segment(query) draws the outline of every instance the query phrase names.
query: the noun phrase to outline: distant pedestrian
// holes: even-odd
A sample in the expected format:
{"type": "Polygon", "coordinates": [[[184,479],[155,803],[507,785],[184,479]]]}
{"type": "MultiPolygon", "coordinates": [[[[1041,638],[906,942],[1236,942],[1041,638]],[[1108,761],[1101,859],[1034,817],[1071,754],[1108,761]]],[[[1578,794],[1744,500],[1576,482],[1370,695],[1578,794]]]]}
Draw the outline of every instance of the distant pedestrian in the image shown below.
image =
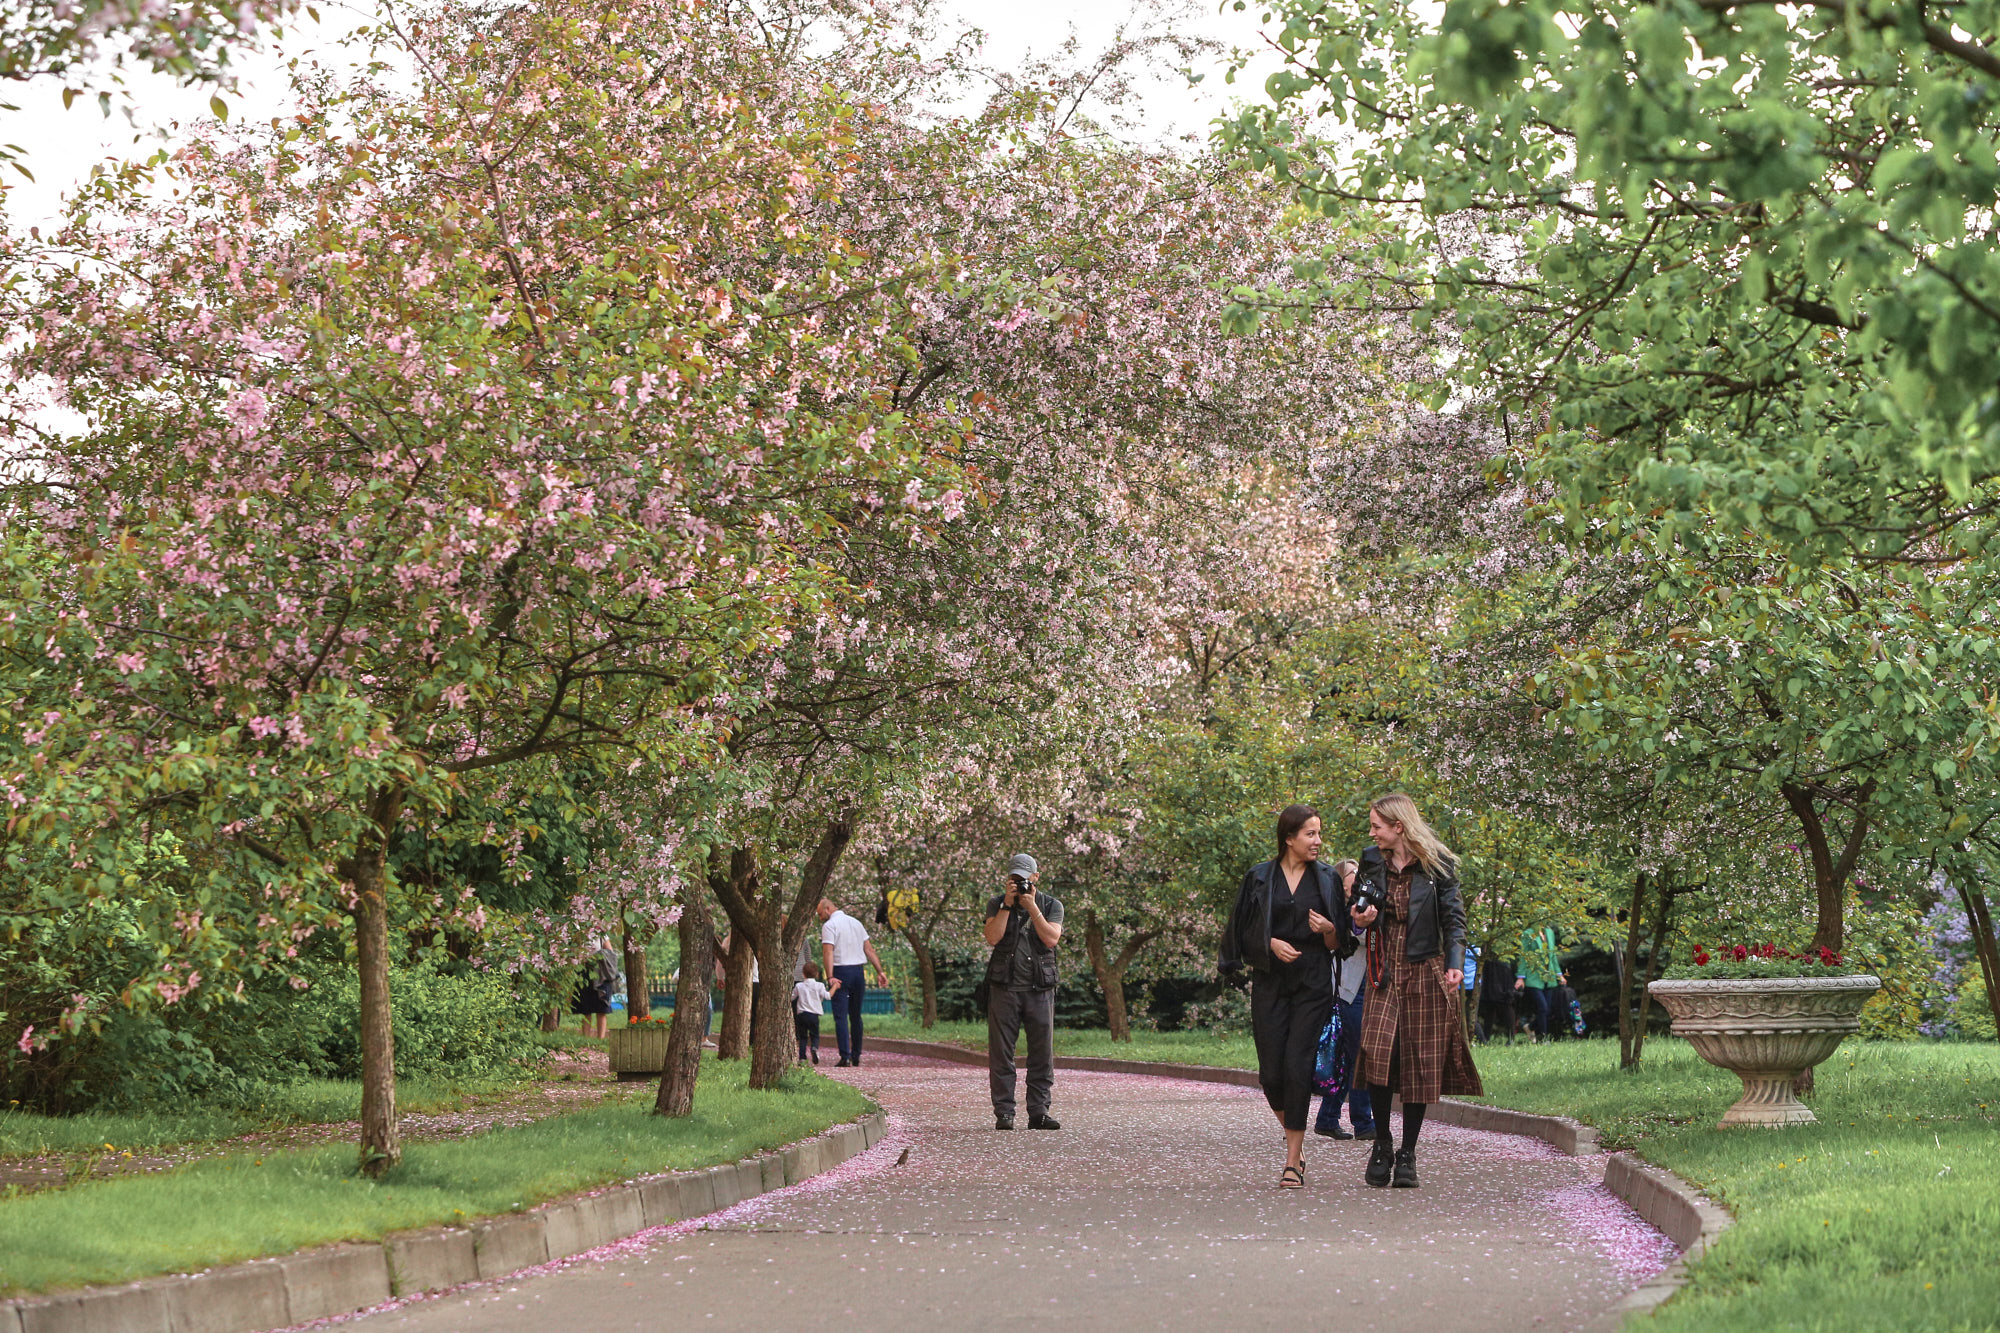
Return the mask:
{"type": "Polygon", "coordinates": [[[836,980],[831,991],[820,979],[819,964],[808,962],[804,966],[804,978],[793,987],[795,1024],[800,1063],[819,1064],[820,1021],[826,1003],[840,988],[840,982],[836,980]]]}
{"type": "Polygon", "coordinates": [[[1061,1125],[1052,1117],[1054,996],[1058,978],[1055,949],[1063,931],[1063,907],[1060,901],[1038,891],[1039,869],[1034,857],[1021,853],[1011,857],[1005,891],[990,898],[983,935],[991,949],[984,984],[987,995],[989,1086],[997,1131],[1015,1129],[1016,1099],[1016,1046],[1025,1027],[1027,1043],[1026,1096],[1030,1130],[1057,1130],[1061,1125]]]}
{"type": "Polygon", "coordinates": [[[1485,962],[1479,984],[1479,1003],[1484,1039],[1491,1041],[1497,1034],[1504,1035],[1507,1044],[1513,1044],[1518,1024],[1517,997],[1517,977],[1513,966],[1509,961],[1491,956],[1485,962]]]}
{"type": "Polygon", "coordinates": [[[1547,1041],[1552,1037],[1551,1016],[1560,1024],[1564,1018],[1558,994],[1568,980],[1561,963],[1556,933],[1553,928],[1545,926],[1524,931],[1521,937],[1517,988],[1533,1005],[1531,1024],[1536,1042],[1547,1041]]]}
{"type": "Polygon", "coordinates": [[[822,898],[816,909],[820,921],[824,974],[836,983],[832,1003],[839,1067],[860,1065],[863,1033],[862,1005],[866,992],[865,964],[873,964],[878,984],[887,989],[887,974],[862,922],[837,907],[830,899],[822,898]]]}
{"type": "Polygon", "coordinates": [[[1455,873],[1457,857],[1432,831],[1410,797],[1395,792],[1370,804],[1370,832],[1377,845],[1362,856],[1353,925],[1370,930],[1368,954],[1371,985],[1364,1022],[1358,1080],[1369,1085],[1376,1127],[1375,1144],[1364,1176],[1370,1186],[1417,1187],[1416,1146],[1427,1107],[1443,1094],[1483,1095],[1483,1089],[1466,1040],[1460,994],[1463,972],[1465,913],[1455,873]],[[1393,1143],[1390,1114],[1392,1095],[1403,1100],[1403,1139],[1400,1149],[1393,1143]]]}
{"type": "Polygon", "coordinates": [[[1322,843],[1320,817],[1311,806],[1295,804],[1280,812],[1276,826],[1277,857],[1252,867],[1244,878],[1222,940],[1218,969],[1226,975],[1246,967],[1251,971],[1252,1029],[1258,1057],[1260,1084],[1284,1134],[1286,1159],[1278,1181],[1280,1189],[1304,1186],[1302,1154],[1314,1087],[1318,1040],[1334,1008],[1332,958],[1345,939],[1346,894],[1330,869],[1317,863],[1322,843]]]}
{"type": "MultiPolygon", "coordinates": [[[[1358,1057],[1365,1009],[1366,960],[1356,947],[1365,943],[1366,931],[1356,933],[1333,953],[1333,983],[1335,1011],[1340,1020],[1340,1041],[1337,1071],[1341,1090],[1323,1096],[1312,1128],[1317,1135],[1342,1140],[1363,1137],[1372,1138],[1375,1132],[1371,1099],[1365,1088],[1355,1083],[1353,1075],[1358,1057]],[[1342,1129],[1339,1122],[1343,1101],[1348,1109],[1353,1132],[1342,1129]]],[[[1343,903],[1350,900],[1359,864],[1352,859],[1339,862],[1332,869],[1341,882],[1343,903]]],[[[1336,918],[1345,919],[1347,914],[1340,910],[1336,918]]]]}
{"type": "Polygon", "coordinates": [[[590,958],[585,961],[572,1004],[572,1012],[583,1017],[582,1033],[602,1040],[607,1037],[611,1001],[617,985],[620,960],[600,939],[590,958]]]}

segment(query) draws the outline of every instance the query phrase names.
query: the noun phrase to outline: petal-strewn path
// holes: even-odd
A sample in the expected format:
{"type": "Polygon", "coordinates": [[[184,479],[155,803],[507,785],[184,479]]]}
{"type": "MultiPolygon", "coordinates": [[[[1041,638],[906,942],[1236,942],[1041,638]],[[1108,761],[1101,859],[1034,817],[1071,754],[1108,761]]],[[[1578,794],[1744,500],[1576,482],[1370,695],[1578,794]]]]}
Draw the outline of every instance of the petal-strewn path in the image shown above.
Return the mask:
{"type": "Polygon", "coordinates": [[[656,1231],[533,1274],[384,1310],[358,1322],[377,1330],[750,1329],[770,1333],[811,1325],[883,1330],[986,1328],[1320,1328],[1443,1330],[1611,1329],[1615,1304],[1670,1259],[1672,1246],[1591,1179],[1586,1166],[1533,1140],[1426,1125],[1419,1191],[1371,1190],[1360,1182],[1366,1147],[1309,1138],[1305,1191],[1273,1188],[1282,1153],[1275,1122],[1256,1093],[1233,1086],[1126,1075],[1060,1072],[1056,1090],[1060,1132],[994,1132],[981,1069],[883,1054],[844,1074],[890,1111],[892,1131],[879,1146],[828,1174],[694,1223],[656,1231]]]}

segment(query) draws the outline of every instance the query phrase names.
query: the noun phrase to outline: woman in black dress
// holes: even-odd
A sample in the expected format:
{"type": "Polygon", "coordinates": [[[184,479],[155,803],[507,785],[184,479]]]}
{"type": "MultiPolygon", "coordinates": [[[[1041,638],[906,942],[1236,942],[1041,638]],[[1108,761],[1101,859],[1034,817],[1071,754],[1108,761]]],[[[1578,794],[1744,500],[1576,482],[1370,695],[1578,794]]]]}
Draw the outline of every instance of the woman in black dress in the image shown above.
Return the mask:
{"type": "Polygon", "coordinates": [[[1331,971],[1332,954],[1345,946],[1348,932],[1345,893],[1330,871],[1318,863],[1321,841],[1319,816],[1311,806],[1291,805],[1280,814],[1277,827],[1279,857],[1253,867],[1244,879],[1221,946],[1220,970],[1227,974],[1248,966],[1252,974],[1252,1027],[1258,1054],[1260,1084],[1285,1133],[1286,1161],[1278,1182],[1282,1189],[1303,1187],[1302,1150],[1312,1095],[1317,1042],[1334,1006],[1331,971]]]}

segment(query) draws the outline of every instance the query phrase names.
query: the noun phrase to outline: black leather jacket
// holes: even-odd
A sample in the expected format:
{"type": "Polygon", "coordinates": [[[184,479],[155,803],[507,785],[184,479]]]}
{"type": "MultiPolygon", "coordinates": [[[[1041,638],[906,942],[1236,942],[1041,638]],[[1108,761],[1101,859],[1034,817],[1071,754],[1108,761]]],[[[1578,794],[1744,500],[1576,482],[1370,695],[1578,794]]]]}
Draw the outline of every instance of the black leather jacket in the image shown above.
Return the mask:
{"type": "MultiPolygon", "coordinates": [[[[1458,882],[1450,875],[1434,880],[1419,862],[1412,868],[1405,961],[1420,961],[1443,953],[1447,970],[1462,970],[1464,965],[1466,916],[1458,882]]],[[[1361,855],[1355,889],[1368,884],[1378,897],[1386,896],[1387,862],[1379,849],[1370,847],[1361,855]]]]}
{"type": "MultiPolygon", "coordinates": [[[[1270,973],[1273,963],[1269,948],[1273,904],[1271,886],[1277,863],[1274,859],[1254,866],[1243,880],[1219,947],[1218,970],[1225,975],[1247,968],[1258,973],[1270,973]]],[[[1339,957],[1351,956],[1355,946],[1343,888],[1326,863],[1314,862],[1312,868],[1316,873],[1315,889],[1320,899],[1310,906],[1338,924],[1335,953],[1339,957]]]]}

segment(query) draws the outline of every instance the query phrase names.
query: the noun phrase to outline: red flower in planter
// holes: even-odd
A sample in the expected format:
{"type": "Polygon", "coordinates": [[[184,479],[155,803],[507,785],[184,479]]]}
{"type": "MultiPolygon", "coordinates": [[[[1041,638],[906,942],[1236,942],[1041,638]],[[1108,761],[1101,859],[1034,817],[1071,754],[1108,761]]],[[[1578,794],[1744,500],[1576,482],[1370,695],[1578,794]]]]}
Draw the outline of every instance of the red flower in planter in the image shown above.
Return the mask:
{"type": "Polygon", "coordinates": [[[1737,945],[1732,947],[1731,952],[1731,957],[1736,961],[1746,961],[1749,956],[1749,951],[1744,945],[1737,945]]]}
{"type": "Polygon", "coordinates": [[[1697,946],[1694,951],[1693,958],[1694,963],[1698,966],[1704,966],[1710,963],[1711,959],[1707,951],[1703,948],[1697,946]]]}

